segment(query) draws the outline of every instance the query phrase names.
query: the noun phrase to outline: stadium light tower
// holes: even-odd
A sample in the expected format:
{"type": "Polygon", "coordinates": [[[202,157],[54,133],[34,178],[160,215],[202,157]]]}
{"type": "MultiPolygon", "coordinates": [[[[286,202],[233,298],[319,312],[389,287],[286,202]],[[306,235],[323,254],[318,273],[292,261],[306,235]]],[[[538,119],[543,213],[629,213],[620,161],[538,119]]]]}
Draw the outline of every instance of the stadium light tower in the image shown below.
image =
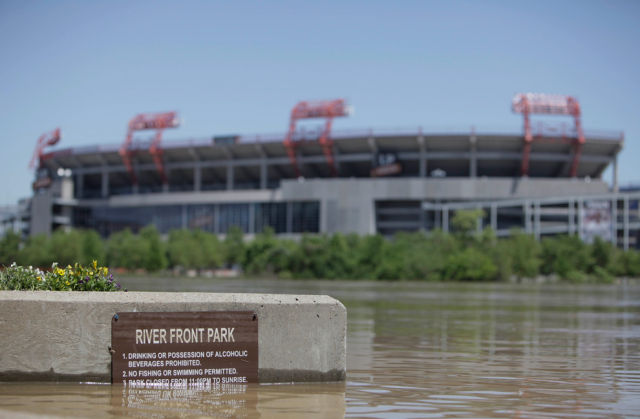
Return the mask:
{"type": "Polygon", "coordinates": [[[157,170],[164,185],[168,182],[164,169],[164,165],[162,159],[162,153],[161,142],[163,130],[167,128],[176,128],[181,124],[176,111],[162,113],[145,113],[137,115],[129,121],[127,135],[119,151],[133,184],[137,184],[137,178],[133,169],[132,160],[133,151],[131,149],[134,131],[148,130],[155,129],[156,134],[149,149],[155,164],[157,170]]]}
{"type": "Polygon", "coordinates": [[[581,113],[580,106],[577,100],[571,96],[534,93],[521,93],[514,96],[512,100],[512,111],[518,113],[522,113],[524,118],[524,144],[521,171],[522,176],[528,175],[531,146],[534,139],[533,137],[530,116],[532,114],[541,114],[564,115],[572,116],[574,119],[576,137],[572,140],[574,148],[574,153],[570,170],[570,177],[577,177],[577,170],[585,138],[581,123],[581,113]]]}
{"type": "Polygon", "coordinates": [[[36,161],[39,166],[42,160],[44,152],[44,147],[52,146],[56,144],[60,141],[61,137],[61,133],[60,128],[56,128],[55,130],[45,133],[40,136],[38,140],[31,160],[28,168],[32,168],[36,167],[36,161]]]}
{"type": "Polygon", "coordinates": [[[337,175],[333,154],[333,143],[330,136],[333,118],[336,117],[349,116],[352,112],[352,108],[347,105],[344,99],[335,99],[337,100],[313,101],[301,101],[294,106],[291,113],[289,129],[284,141],[284,145],[296,174],[299,178],[301,174],[297,161],[295,149],[296,145],[293,138],[295,131],[297,121],[301,119],[320,118],[326,118],[325,126],[318,140],[323,149],[324,154],[333,177],[337,175]]]}

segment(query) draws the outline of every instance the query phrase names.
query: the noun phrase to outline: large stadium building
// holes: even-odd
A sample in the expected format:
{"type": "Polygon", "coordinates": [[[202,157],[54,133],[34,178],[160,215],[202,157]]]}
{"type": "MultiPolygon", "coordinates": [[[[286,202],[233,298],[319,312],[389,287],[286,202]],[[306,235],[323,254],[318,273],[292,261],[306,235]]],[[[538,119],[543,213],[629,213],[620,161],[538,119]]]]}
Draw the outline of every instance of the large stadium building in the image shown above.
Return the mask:
{"type": "Polygon", "coordinates": [[[162,143],[162,168],[154,161],[149,142],[132,143],[130,171],[124,163],[119,145],[61,149],[48,153],[41,160],[30,204],[29,234],[48,233],[61,226],[95,229],[104,235],[127,228],[135,231],[152,223],[163,233],[178,228],[198,228],[223,235],[232,226],[237,226],[250,236],[270,225],[278,234],[323,233],[393,234],[400,231],[449,229],[452,216],[458,208],[484,208],[484,218],[478,220],[478,227],[491,226],[501,236],[518,226],[538,237],[546,234],[569,233],[589,234],[588,213],[609,219],[591,226],[596,229],[609,228],[609,233],[598,233],[625,247],[635,245],[638,226],[637,196],[617,193],[617,156],[623,145],[623,134],[585,132],[585,140],[578,157],[572,141],[535,141],[526,154],[522,135],[475,132],[442,133],[414,130],[332,132],[331,161],[318,140],[320,133],[297,134],[294,161],[288,153],[284,135],[262,136],[230,136],[162,143]],[[613,189],[601,179],[604,170],[613,165],[613,189]],[[522,175],[523,158],[528,160],[526,177],[522,175]],[[570,173],[577,158],[574,177],[570,173]]]}

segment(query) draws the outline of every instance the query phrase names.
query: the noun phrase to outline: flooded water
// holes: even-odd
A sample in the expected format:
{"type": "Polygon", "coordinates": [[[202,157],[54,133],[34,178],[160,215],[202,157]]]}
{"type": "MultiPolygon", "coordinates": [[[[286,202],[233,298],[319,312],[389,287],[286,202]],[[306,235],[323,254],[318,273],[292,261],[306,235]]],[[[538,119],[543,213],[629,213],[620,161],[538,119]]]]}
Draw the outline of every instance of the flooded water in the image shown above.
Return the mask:
{"type": "Polygon", "coordinates": [[[107,417],[122,416],[145,417],[343,417],[401,418],[410,417],[640,417],[640,282],[624,282],[611,286],[492,284],[451,284],[317,281],[229,280],[160,278],[127,278],[122,281],[130,290],[293,293],[298,294],[328,294],[341,300],[348,309],[348,370],[346,383],[234,386],[219,390],[145,390],[106,385],[0,383],[0,414],[12,416],[19,411],[25,417],[43,414],[62,417],[107,417]]]}

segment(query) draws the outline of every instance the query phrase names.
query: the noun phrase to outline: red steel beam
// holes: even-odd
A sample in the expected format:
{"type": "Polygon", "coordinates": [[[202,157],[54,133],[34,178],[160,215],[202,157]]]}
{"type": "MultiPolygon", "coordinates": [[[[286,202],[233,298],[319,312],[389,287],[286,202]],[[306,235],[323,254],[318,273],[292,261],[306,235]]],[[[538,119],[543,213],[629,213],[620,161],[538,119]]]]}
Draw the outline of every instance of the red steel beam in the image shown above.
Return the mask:
{"type": "Polygon", "coordinates": [[[337,100],[317,101],[302,101],[296,104],[292,110],[290,120],[289,129],[284,140],[284,145],[297,177],[301,175],[296,155],[296,143],[294,140],[294,135],[297,121],[301,119],[322,118],[326,119],[325,127],[320,136],[319,141],[331,172],[332,176],[337,176],[337,171],[333,155],[333,142],[330,138],[332,123],[334,117],[348,116],[351,111],[344,99],[335,99],[337,100]]]}

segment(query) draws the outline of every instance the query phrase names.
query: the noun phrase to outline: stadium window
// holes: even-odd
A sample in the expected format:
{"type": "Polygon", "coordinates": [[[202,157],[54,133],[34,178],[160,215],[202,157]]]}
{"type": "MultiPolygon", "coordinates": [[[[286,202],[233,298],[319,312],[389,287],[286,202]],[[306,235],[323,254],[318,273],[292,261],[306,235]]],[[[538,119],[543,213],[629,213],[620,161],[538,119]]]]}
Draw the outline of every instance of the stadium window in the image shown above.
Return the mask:
{"type": "Polygon", "coordinates": [[[261,203],[255,204],[255,231],[258,233],[263,232],[265,227],[271,227],[275,233],[286,233],[286,210],[287,206],[285,202],[272,202],[270,203],[261,203]]]}
{"type": "Polygon", "coordinates": [[[319,202],[315,201],[310,202],[293,202],[292,209],[292,233],[303,233],[308,232],[315,233],[319,232],[319,202]]]}
{"type": "Polygon", "coordinates": [[[249,204],[243,203],[245,204],[222,204],[219,206],[220,214],[220,233],[227,233],[231,226],[237,226],[245,233],[249,233],[249,204]]]}

